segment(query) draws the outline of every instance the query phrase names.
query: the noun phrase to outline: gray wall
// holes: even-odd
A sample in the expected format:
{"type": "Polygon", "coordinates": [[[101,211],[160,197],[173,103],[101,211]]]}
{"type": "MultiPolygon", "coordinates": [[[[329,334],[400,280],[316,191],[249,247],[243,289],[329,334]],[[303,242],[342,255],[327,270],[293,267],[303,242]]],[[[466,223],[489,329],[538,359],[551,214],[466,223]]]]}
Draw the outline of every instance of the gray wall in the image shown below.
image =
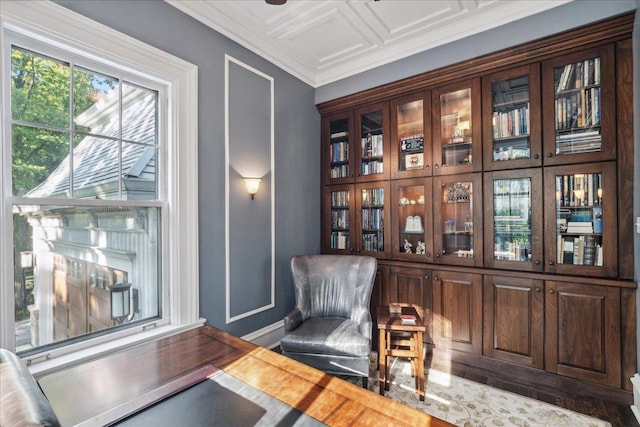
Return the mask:
{"type": "Polygon", "coordinates": [[[572,28],[630,11],[636,7],[636,0],[573,0],[575,1],[521,20],[423,52],[348,78],[316,88],[315,99],[317,104],[367,89],[473,58],[560,32],[572,28]]]}
{"type": "MultiPolygon", "coordinates": [[[[289,262],[290,257],[295,254],[319,252],[320,244],[320,117],[314,105],[313,88],[164,2],[156,0],[118,1],[72,1],[64,0],[57,3],[119,31],[199,66],[198,116],[200,271],[200,315],[206,318],[208,323],[237,335],[243,335],[280,321],[295,304],[289,262]],[[225,319],[225,222],[224,57],[225,53],[258,70],[273,77],[275,81],[275,208],[275,270],[276,277],[275,308],[226,324],[225,319]]],[[[241,289],[238,295],[232,294],[232,300],[242,298],[251,307],[263,305],[262,298],[253,305],[250,300],[254,295],[241,289]]],[[[246,259],[231,259],[232,268],[241,268],[246,259]]],[[[267,194],[259,192],[257,198],[267,194]]],[[[245,192],[242,197],[249,197],[245,192]]]]}

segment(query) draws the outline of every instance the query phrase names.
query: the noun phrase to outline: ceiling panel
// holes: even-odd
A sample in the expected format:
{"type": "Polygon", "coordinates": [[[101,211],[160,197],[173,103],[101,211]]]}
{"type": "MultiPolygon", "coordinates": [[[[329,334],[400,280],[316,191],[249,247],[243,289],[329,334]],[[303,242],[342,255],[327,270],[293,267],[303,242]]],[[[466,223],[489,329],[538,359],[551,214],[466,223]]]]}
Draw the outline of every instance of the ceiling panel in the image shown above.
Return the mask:
{"type": "Polygon", "coordinates": [[[164,0],[170,4],[275,64],[314,87],[320,86],[429,49],[553,8],[573,0],[376,0],[290,0],[282,6],[271,6],[260,0],[164,0]]]}

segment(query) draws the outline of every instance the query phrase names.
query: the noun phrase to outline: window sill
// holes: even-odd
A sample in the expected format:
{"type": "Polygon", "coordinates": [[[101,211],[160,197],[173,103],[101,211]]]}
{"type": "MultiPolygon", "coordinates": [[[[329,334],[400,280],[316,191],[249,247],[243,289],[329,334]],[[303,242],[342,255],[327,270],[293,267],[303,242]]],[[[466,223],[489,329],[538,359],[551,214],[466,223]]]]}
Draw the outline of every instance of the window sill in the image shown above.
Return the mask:
{"type": "Polygon", "coordinates": [[[179,325],[166,325],[129,335],[93,346],[68,353],[55,356],[54,351],[46,352],[31,356],[25,359],[29,367],[31,374],[36,378],[55,372],[68,367],[78,365],[87,361],[96,359],[104,355],[116,352],[124,348],[130,348],[131,346],[163,338],[189,330],[197,328],[205,324],[205,319],[201,318],[198,321],[187,324],[179,325]]]}

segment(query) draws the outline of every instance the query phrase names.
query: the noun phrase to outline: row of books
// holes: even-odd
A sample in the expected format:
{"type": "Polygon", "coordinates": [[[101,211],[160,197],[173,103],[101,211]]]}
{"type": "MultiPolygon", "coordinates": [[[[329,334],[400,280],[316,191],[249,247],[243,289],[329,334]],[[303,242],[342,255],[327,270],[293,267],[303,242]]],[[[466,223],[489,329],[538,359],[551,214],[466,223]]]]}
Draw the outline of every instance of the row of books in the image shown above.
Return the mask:
{"type": "Polygon", "coordinates": [[[600,125],[600,87],[591,87],[563,96],[556,98],[555,102],[556,120],[556,130],[561,130],[570,129],[600,125]]]}
{"type": "Polygon", "coordinates": [[[590,59],[576,63],[568,64],[564,66],[557,82],[557,87],[556,92],[559,93],[566,90],[575,89],[592,85],[599,85],[601,77],[600,70],[600,57],[590,59]]]}
{"type": "Polygon", "coordinates": [[[350,245],[350,237],[349,232],[341,231],[336,231],[331,233],[331,248],[336,249],[347,249],[350,245]]]}
{"type": "Polygon", "coordinates": [[[384,224],[384,210],[381,208],[375,208],[371,209],[362,209],[362,230],[383,230],[384,224]]]}
{"type": "Polygon", "coordinates": [[[347,161],[349,158],[349,145],[347,141],[331,143],[330,147],[331,153],[330,151],[331,161],[334,162],[338,162],[347,161]]]}
{"type": "Polygon", "coordinates": [[[384,251],[384,238],[382,232],[363,234],[362,239],[362,246],[363,250],[368,251],[384,251]]]}
{"type": "Polygon", "coordinates": [[[331,208],[349,207],[350,202],[349,191],[335,191],[331,193],[331,208]]]}
{"type": "Polygon", "coordinates": [[[350,225],[349,212],[348,210],[333,210],[331,213],[331,226],[332,230],[341,230],[348,229],[350,225]]]}
{"type": "Polygon", "coordinates": [[[333,178],[339,178],[348,177],[349,175],[349,166],[348,164],[344,164],[342,165],[337,165],[332,167],[330,171],[330,177],[333,178]]]}
{"type": "Polygon", "coordinates": [[[365,175],[384,173],[384,165],[383,161],[379,160],[374,160],[361,163],[361,175],[365,175]]]}
{"type": "Polygon", "coordinates": [[[556,193],[560,207],[583,206],[589,206],[600,205],[602,202],[602,173],[586,173],[588,174],[564,175],[558,175],[555,177],[556,183],[556,193]]]}
{"type": "Polygon", "coordinates": [[[493,138],[496,139],[523,135],[527,135],[530,133],[529,122],[529,105],[527,102],[527,106],[504,112],[495,111],[492,116],[493,130],[493,138]]]}
{"type": "Polygon", "coordinates": [[[586,265],[593,266],[603,266],[603,250],[599,237],[591,235],[591,236],[568,237],[564,236],[558,236],[557,261],[560,264],[586,265]]]}
{"type": "Polygon", "coordinates": [[[373,134],[369,133],[366,137],[361,138],[362,158],[381,156],[383,155],[383,134],[373,134]]]}

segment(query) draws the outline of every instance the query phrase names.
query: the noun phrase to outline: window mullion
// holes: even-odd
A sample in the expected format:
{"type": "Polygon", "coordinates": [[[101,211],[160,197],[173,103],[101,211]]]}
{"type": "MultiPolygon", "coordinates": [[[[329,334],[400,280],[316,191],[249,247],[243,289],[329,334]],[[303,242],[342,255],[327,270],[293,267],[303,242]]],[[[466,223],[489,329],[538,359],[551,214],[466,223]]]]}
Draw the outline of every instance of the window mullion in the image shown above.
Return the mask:
{"type": "Polygon", "coordinates": [[[74,198],[74,191],[75,187],[74,182],[74,111],[74,84],[75,64],[70,61],[69,98],[69,172],[69,198],[74,198]]]}

